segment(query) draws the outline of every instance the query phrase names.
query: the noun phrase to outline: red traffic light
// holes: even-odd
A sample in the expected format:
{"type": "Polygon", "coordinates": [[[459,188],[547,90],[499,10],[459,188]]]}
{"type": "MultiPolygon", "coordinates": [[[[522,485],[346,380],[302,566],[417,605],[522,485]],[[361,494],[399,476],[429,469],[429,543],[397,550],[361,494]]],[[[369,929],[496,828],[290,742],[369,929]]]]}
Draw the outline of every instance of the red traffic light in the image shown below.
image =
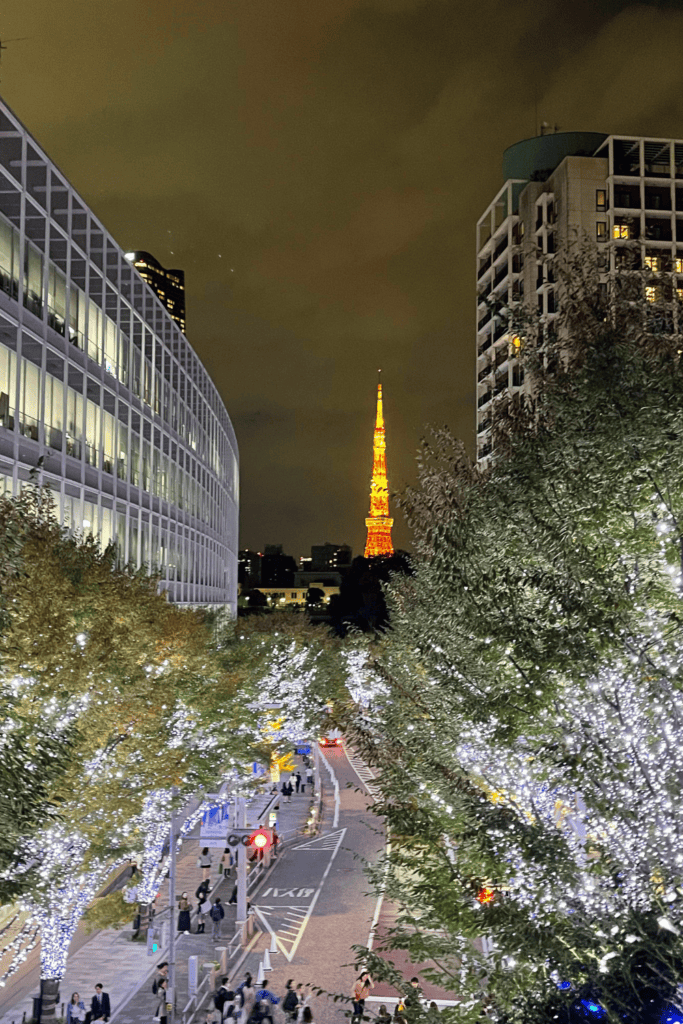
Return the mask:
{"type": "Polygon", "coordinates": [[[272,835],[269,829],[259,829],[250,836],[249,841],[249,845],[261,851],[265,851],[272,844],[272,835]]]}
{"type": "Polygon", "coordinates": [[[495,898],[495,890],[484,884],[479,890],[477,894],[477,899],[480,904],[488,904],[493,902],[495,898]]]}

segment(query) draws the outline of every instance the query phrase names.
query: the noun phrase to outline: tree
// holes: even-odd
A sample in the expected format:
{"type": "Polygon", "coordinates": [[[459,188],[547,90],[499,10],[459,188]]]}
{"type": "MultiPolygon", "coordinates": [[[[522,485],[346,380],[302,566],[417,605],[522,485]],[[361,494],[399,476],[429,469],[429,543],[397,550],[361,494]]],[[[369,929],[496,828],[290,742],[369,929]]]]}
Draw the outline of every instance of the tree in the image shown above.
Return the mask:
{"type": "Polygon", "coordinates": [[[391,628],[381,643],[368,646],[364,668],[367,708],[349,710],[349,728],[362,752],[380,770],[381,810],[391,829],[391,853],[376,877],[402,909],[389,944],[408,949],[415,961],[431,956],[440,979],[463,994],[454,1016],[476,1020],[484,991],[497,1018],[513,1022],[568,1020],[591,1009],[614,1021],[653,1021],[679,997],[677,986],[683,967],[682,831],[678,796],[683,775],[683,694],[678,676],[683,644],[683,374],[678,303],[643,303],[641,274],[604,296],[595,263],[581,254],[559,269],[564,312],[554,330],[530,318],[519,324],[532,394],[497,408],[493,466],[482,471],[443,430],[422,452],[419,487],[403,499],[416,544],[415,575],[391,582],[391,628]]]}
{"type": "MultiPolygon", "coordinates": [[[[144,848],[149,794],[174,788],[179,803],[191,793],[213,783],[253,758],[252,732],[244,703],[235,700],[237,677],[224,670],[203,616],[171,606],[157,591],[155,578],[116,567],[114,550],[100,551],[92,539],[78,540],[67,536],[55,520],[48,494],[36,490],[18,501],[0,501],[0,533],[11,534],[18,519],[23,530],[9,565],[1,566],[4,628],[0,636],[1,684],[4,703],[13,702],[14,718],[27,735],[53,734],[58,743],[68,738],[67,763],[59,773],[47,773],[41,821],[20,835],[5,877],[20,881],[20,905],[29,915],[24,934],[40,930],[43,991],[49,1017],[66,961],[67,949],[81,915],[115,864],[144,848]]],[[[16,947],[10,974],[23,953],[16,947]]]]}

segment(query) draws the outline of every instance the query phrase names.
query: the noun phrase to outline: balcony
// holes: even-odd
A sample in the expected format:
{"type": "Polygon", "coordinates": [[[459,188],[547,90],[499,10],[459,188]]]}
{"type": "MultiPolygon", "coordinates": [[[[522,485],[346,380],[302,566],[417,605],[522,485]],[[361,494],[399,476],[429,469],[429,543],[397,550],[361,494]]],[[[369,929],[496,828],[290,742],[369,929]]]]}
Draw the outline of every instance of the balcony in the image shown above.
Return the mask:
{"type": "Polygon", "coordinates": [[[501,240],[496,247],[493,256],[493,263],[505,252],[508,247],[508,239],[506,234],[501,240]]]}
{"type": "Polygon", "coordinates": [[[488,390],[478,398],[477,403],[477,407],[480,408],[489,402],[491,398],[491,392],[492,391],[488,390]]]}
{"type": "Polygon", "coordinates": [[[488,323],[492,315],[492,311],[488,307],[485,313],[478,321],[478,330],[480,330],[488,323]]]}
{"type": "Polygon", "coordinates": [[[489,259],[487,258],[479,268],[477,276],[478,280],[482,278],[486,272],[490,269],[491,264],[489,259]]]}

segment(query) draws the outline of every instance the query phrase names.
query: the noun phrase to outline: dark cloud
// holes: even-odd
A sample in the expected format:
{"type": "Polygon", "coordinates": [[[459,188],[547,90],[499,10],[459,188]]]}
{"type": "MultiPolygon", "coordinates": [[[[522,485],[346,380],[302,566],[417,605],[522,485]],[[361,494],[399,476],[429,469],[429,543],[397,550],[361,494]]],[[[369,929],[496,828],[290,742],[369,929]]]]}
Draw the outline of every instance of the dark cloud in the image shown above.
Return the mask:
{"type": "MultiPolygon", "coordinates": [[[[413,478],[414,454],[426,423],[447,423],[471,444],[474,413],[474,222],[499,187],[502,150],[535,132],[537,118],[571,128],[683,137],[683,12],[678,2],[629,4],[618,0],[467,0],[94,0],[5,0],[1,38],[30,37],[3,50],[0,89],[7,100],[125,248],[145,248],[187,272],[188,335],[214,378],[233,419],[242,451],[242,543],[253,546],[282,541],[295,555],[324,540],[347,541],[361,549],[368,496],[376,371],[381,365],[385,384],[390,482],[397,489],[413,478]]],[[[395,541],[409,544],[404,526],[397,525],[395,541]]]]}

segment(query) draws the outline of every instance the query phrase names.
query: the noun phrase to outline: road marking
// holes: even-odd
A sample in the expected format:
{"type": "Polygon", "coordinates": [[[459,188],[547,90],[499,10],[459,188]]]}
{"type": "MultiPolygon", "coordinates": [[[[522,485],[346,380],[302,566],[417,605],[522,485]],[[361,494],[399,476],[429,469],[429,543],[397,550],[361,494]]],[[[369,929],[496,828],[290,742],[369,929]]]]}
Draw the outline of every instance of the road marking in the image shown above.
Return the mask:
{"type": "Polygon", "coordinates": [[[340,795],[339,784],[335,774],[329,762],[320,749],[319,750],[319,755],[326,767],[333,785],[334,789],[335,808],[333,820],[333,828],[337,827],[339,822],[340,806],[340,795]]]}
{"type": "Polygon", "coordinates": [[[345,754],[350,765],[368,792],[374,799],[378,799],[380,795],[378,788],[373,783],[377,780],[373,772],[358,755],[353,752],[349,752],[348,747],[343,747],[345,754]]]}
{"type": "Polygon", "coordinates": [[[336,845],[341,830],[325,834],[305,842],[294,847],[294,849],[301,850],[320,850],[333,849],[336,845]]]}
{"type": "Polygon", "coordinates": [[[272,937],[275,937],[277,945],[289,962],[291,962],[301,941],[302,936],[309,921],[335,858],[338,852],[347,828],[343,828],[337,834],[338,838],[320,882],[308,907],[302,907],[294,905],[284,906],[271,905],[255,906],[255,911],[272,937]],[[276,931],[269,922],[268,918],[274,913],[279,912],[284,909],[288,911],[284,918],[280,932],[276,931]],[[288,951],[280,939],[280,935],[284,939],[285,929],[290,931],[291,926],[297,927],[294,940],[288,951]]]}

